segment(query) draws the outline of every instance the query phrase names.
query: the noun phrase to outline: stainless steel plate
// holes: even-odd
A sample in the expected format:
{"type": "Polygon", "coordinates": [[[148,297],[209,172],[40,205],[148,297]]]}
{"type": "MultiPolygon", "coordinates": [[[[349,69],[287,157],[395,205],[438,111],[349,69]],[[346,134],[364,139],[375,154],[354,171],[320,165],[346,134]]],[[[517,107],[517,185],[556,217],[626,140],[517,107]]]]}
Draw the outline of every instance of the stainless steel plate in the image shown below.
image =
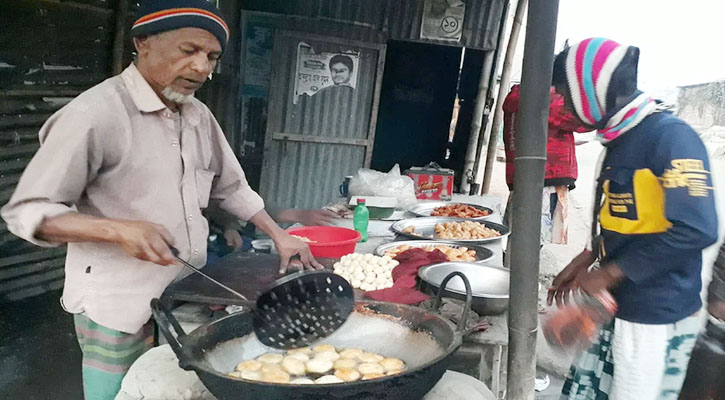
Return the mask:
{"type": "MultiPolygon", "coordinates": [[[[419,269],[418,274],[421,279],[427,283],[437,288],[446,276],[455,271],[459,271],[463,273],[470,282],[474,298],[479,297],[498,299],[507,299],[509,296],[509,284],[510,274],[507,269],[475,263],[455,262],[450,262],[446,263],[436,264],[419,269]]],[[[459,294],[465,294],[465,288],[462,279],[455,277],[448,284],[446,290],[459,294]]]]}
{"type": "Polygon", "coordinates": [[[484,220],[479,220],[475,221],[499,232],[501,235],[496,237],[481,239],[469,239],[463,240],[438,238],[434,229],[436,224],[455,221],[461,222],[472,221],[468,219],[454,218],[430,217],[423,217],[398,221],[391,226],[391,229],[398,234],[412,239],[423,240],[442,240],[455,243],[474,243],[479,244],[497,241],[510,234],[509,228],[504,225],[484,220]],[[411,226],[415,228],[414,232],[423,236],[404,232],[403,230],[411,226]]]}
{"type": "Polygon", "coordinates": [[[494,254],[491,250],[483,247],[472,245],[462,245],[454,242],[444,241],[422,240],[413,240],[409,241],[395,241],[378,246],[375,250],[375,254],[379,256],[384,256],[386,252],[399,246],[406,245],[417,248],[424,247],[431,247],[441,245],[443,245],[455,248],[465,247],[476,252],[476,262],[478,263],[486,261],[492,258],[494,254]]]}
{"type": "Polygon", "coordinates": [[[432,212],[437,208],[449,205],[454,205],[458,204],[471,206],[477,209],[490,212],[488,216],[473,218],[469,218],[476,220],[492,218],[493,214],[493,210],[487,207],[475,204],[470,203],[452,202],[422,202],[410,208],[408,211],[413,214],[419,217],[430,217],[432,212]]]}

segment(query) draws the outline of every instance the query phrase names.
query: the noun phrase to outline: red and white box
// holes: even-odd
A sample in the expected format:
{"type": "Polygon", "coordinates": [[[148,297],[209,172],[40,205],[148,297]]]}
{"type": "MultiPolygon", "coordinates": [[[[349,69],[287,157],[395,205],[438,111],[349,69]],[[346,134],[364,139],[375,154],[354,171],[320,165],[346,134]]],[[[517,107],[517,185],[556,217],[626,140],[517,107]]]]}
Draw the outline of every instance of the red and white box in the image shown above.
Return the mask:
{"type": "Polygon", "coordinates": [[[454,176],[454,170],[442,168],[434,163],[432,163],[425,167],[412,167],[404,173],[413,179],[417,198],[424,200],[439,200],[446,201],[451,200],[453,192],[454,176]]]}

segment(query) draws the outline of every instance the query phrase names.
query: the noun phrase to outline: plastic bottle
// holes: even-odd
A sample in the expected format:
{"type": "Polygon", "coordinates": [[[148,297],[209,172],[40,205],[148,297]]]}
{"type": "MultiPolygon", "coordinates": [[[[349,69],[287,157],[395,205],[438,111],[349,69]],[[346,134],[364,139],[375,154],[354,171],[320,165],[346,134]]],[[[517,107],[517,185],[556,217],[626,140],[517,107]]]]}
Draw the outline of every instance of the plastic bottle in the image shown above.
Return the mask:
{"type": "Polygon", "coordinates": [[[354,217],[353,221],[354,229],[359,232],[362,236],[361,242],[366,242],[368,238],[369,211],[365,204],[365,199],[357,199],[357,205],[354,211],[354,217]]]}
{"type": "Polygon", "coordinates": [[[572,292],[571,303],[549,315],[543,322],[542,327],[545,338],[550,345],[564,349],[584,349],[588,347],[599,331],[602,326],[612,320],[617,310],[616,302],[609,292],[604,291],[594,296],[589,295],[581,291],[572,292]]]}

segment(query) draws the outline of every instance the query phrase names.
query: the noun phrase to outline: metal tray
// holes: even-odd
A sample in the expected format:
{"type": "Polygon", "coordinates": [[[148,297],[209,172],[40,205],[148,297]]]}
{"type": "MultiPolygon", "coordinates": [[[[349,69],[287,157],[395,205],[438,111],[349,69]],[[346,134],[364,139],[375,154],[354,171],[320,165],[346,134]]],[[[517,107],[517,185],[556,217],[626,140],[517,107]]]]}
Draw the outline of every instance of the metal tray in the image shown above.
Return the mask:
{"type": "Polygon", "coordinates": [[[431,247],[439,245],[443,245],[455,248],[465,247],[476,252],[476,263],[481,263],[490,260],[494,255],[492,251],[486,248],[474,245],[463,245],[448,241],[420,240],[413,240],[409,241],[395,241],[378,246],[375,250],[375,254],[383,257],[388,250],[404,245],[416,248],[425,247],[431,247]]]}
{"type": "Polygon", "coordinates": [[[474,243],[478,244],[498,241],[505,236],[509,235],[510,231],[508,227],[504,225],[484,220],[478,220],[474,221],[484,225],[489,228],[497,230],[501,235],[496,237],[481,239],[469,239],[465,240],[451,239],[443,239],[436,236],[434,229],[435,225],[439,223],[459,221],[457,222],[471,221],[470,219],[433,217],[425,217],[421,218],[417,218],[402,220],[395,223],[391,226],[391,230],[399,235],[418,240],[442,240],[455,243],[474,243]],[[411,226],[415,227],[415,232],[424,236],[403,232],[403,230],[411,226]]]}
{"type": "MultiPolygon", "coordinates": [[[[421,287],[424,292],[433,292],[438,290],[443,279],[449,274],[456,271],[463,273],[470,283],[473,297],[472,310],[482,315],[497,315],[502,313],[508,308],[510,271],[504,268],[485,265],[476,263],[456,262],[448,262],[427,266],[418,270],[418,275],[421,280],[421,287]]],[[[452,278],[444,291],[444,295],[463,300],[465,299],[465,288],[460,278],[452,278]]]]}
{"type": "MultiPolygon", "coordinates": [[[[416,205],[408,209],[409,212],[419,217],[431,217],[431,213],[437,208],[449,205],[457,205],[457,204],[470,206],[480,210],[486,211],[490,212],[488,216],[472,218],[468,219],[476,220],[487,219],[491,218],[494,214],[492,209],[481,205],[469,203],[455,202],[424,202],[416,205]]],[[[438,218],[456,218],[454,217],[435,217],[438,218]]]]}

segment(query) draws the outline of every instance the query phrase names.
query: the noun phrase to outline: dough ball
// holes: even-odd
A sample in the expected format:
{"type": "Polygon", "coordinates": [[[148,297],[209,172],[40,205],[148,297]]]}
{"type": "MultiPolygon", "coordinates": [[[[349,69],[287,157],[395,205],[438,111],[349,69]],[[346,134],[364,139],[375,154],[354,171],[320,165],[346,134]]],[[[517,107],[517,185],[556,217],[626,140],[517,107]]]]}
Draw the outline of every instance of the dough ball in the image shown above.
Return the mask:
{"type": "Polygon", "coordinates": [[[344,383],[344,381],[336,376],[332,375],[326,375],[314,380],[315,384],[327,384],[344,383]]]}
{"type": "Polygon", "coordinates": [[[403,370],[405,367],[405,365],[403,361],[399,359],[395,358],[386,358],[379,362],[385,369],[386,372],[391,371],[399,370],[403,370]]]}
{"type": "Polygon", "coordinates": [[[378,354],[374,353],[370,353],[364,352],[357,357],[361,362],[366,363],[378,363],[384,359],[384,357],[378,354]]]}
{"type": "Polygon", "coordinates": [[[316,358],[329,360],[334,362],[335,361],[339,359],[340,359],[340,355],[335,351],[323,351],[325,352],[321,352],[317,353],[316,358]]]}
{"type": "Polygon", "coordinates": [[[241,378],[247,380],[259,381],[262,377],[262,373],[261,373],[257,371],[243,371],[245,372],[241,372],[241,378]]]}
{"type": "Polygon", "coordinates": [[[287,356],[293,358],[294,358],[303,362],[306,362],[310,360],[310,356],[306,353],[299,352],[295,353],[292,353],[287,356]]]}
{"type": "Polygon", "coordinates": [[[291,379],[289,374],[284,371],[280,370],[276,370],[272,371],[268,371],[261,374],[261,381],[271,383],[277,383],[284,384],[289,383],[291,379]]]}
{"type": "Polygon", "coordinates": [[[335,352],[336,350],[334,346],[329,344],[320,344],[313,347],[313,351],[317,353],[325,352],[332,351],[330,352],[335,352]]]}
{"type": "Polygon", "coordinates": [[[381,365],[377,363],[363,363],[357,366],[357,368],[360,373],[364,375],[377,374],[382,374],[386,371],[385,370],[382,365],[381,365]]]}
{"type": "Polygon", "coordinates": [[[241,378],[241,374],[243,374],[239,371],[236,370],[229,373],[228,374],[229,377],[236,378],[241,378]]]}
{"type": "Polygon", "coordinates": [[[317,373],[321,374],[330,371],[333,367],[333,363],[331,360],[315,358],[305,364],[307,371],[311,373],[317,373]]]}
{"type": "Polygon", "coordinates": [[[334,375],[339,378],[346,382],[351,382],[359,380],[361,377],[361,373],[357,370],[353,368],[342,368],[336,370],[334,375]]]}
{"type": "Polygon", "coordinates": [[[355,368],[357,365],[357,361],[354,359],[347,358],[343,358],[336,360],[334,363],[333,368],[337,370],[339,369],[350,368],[355,368]]]}
{"type": "Polygon", "coordinates": [[[306,384],[314,384],[314,381],[311,379],[303,377],[298,377],[300,378],[296,378],[290,381],[290,384],[299,384],[297,385],[306,384]]]}
{"type": "Polygon", "coordinates": [[[277,353],[267,353],[258,357],[257,360],[263,363],[274,364],[280,363],[283,359],[285,357],[281,354],[277,353]]]}
{"type": "Polygon", "coordinates": [[[263,364],[259,361],[255,360],[248,360],[240,363],[236,366],[236,370],[240,372],[247,371],[258,371],[261,369],[262,365],[263,364]]]}
{"type": "Polygon", "coordinates": [[[403,372],[402,368],[401,370],[395,370],[387,371],[386,374],[388,376],[396,375],[401,373],[403,372]]]}
{"type": "Polygon", "coordinates": [[[285,357],[281,363],[281,366],[284,371],[292,375],[300,376],[304,375],[306,371],[305,362],[295,358],[289,356],[285,357]]]}
{"type": "Polygon", "coordinates": [[[385,376],[384,374],[380,373],[374,373],[370,374],[365,374],[361,377],[363,381],[368,380],[380,378],[385,376]]]}
{"type": "Polygon", "coordinates": [[[342,358],[347,359],[354,359],[363,354],[363,350],[358,348],[346,348],[339,353],[342,358]]]}

